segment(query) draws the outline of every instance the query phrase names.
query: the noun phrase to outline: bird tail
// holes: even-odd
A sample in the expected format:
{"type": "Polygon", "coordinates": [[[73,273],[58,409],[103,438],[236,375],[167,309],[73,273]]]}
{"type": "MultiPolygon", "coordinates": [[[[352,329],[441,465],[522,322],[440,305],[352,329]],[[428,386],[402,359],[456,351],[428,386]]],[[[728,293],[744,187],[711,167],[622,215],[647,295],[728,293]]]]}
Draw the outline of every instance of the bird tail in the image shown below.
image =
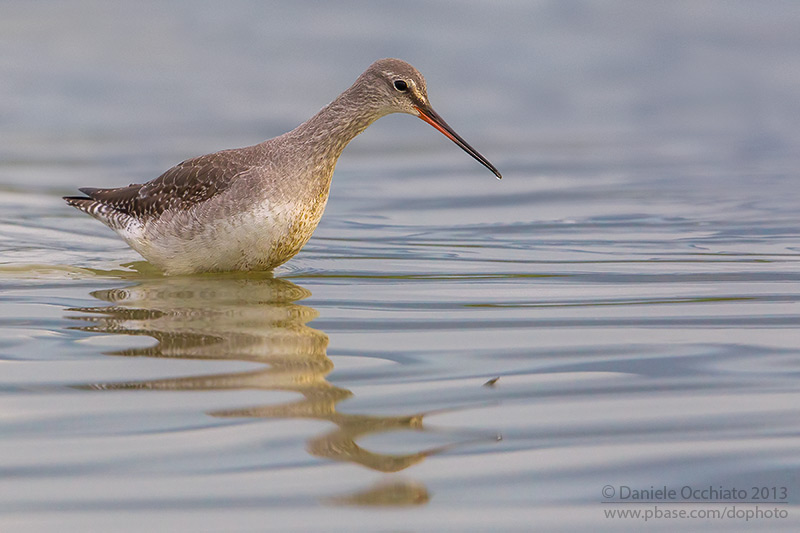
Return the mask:
{"type": "Polygon", "coordinates": [[[67,204],[76,208],[86,213],[94,216],[92,212],[96,209],[98,202],[90,198],[83,196],[66,196],[62,198],[67,202],[67,204]]]}
{"type": "Polygon", "coordinates": [[[70,205],[102,222],[111,228],[116,230],[126,228],[133,219],[130,215],[92,198],[83,196],[66,196],[62,198],[70,205]]]}

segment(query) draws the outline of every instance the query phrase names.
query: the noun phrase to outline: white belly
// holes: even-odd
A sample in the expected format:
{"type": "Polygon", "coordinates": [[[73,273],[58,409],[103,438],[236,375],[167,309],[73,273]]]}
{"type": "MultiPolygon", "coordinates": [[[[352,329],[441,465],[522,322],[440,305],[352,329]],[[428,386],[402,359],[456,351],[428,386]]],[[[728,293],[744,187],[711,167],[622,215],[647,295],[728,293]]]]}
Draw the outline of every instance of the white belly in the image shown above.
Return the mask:
{"type": "Polygon", "coordinates": [[[129,227],[118,232],[136,251],[167,274],[186,274],[200,272],[240,270],[268,270],[280,265],[295,255],[310,238],[321,217],[326,198],[318,202],[305,203],[300,207],[293,205],[273,205],[266,201],[254,204],[250,208],[230,213],[230,207],[223,202],[208,202],[189,211],[167,213],[138,227],[129,227]]]}

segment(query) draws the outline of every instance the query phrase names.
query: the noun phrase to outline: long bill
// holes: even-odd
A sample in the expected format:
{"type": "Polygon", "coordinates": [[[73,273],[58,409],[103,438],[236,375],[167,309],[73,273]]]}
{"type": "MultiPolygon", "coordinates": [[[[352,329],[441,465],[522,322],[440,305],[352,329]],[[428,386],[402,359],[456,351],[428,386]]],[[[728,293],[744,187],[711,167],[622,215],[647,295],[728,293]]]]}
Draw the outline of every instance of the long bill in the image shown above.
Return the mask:
{"type": "Polygon", "coordinates": [[[421,119],[427,122],[451,140],[466,152],[494,173],[498,179],[502,179],[500,172],[484,157],[459,136],[444,120],[441,116],[437,113],[428,105],[424,106],[415,106],[421,119]]]}

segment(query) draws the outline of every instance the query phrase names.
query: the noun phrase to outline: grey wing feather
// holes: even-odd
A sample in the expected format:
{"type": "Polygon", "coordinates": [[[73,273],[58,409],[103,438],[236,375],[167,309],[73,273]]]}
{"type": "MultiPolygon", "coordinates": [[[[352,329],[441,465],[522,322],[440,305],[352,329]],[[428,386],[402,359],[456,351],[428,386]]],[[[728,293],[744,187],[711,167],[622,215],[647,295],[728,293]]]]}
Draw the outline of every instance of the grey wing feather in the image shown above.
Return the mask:
{"type": "Polygon", "coordinates": [[[184,209],[209,199],[229,188],[234,178],[252,167],[252,161],[237,155],[236,151],[223,151],[187,160],[171,168],[155,179],[144,184],[132,184],[126,187],[106,189],[88,187],[78,189],[92,200],[106,207],[133,217],[139,219],[157,216],[170,209],[184,209]]]}

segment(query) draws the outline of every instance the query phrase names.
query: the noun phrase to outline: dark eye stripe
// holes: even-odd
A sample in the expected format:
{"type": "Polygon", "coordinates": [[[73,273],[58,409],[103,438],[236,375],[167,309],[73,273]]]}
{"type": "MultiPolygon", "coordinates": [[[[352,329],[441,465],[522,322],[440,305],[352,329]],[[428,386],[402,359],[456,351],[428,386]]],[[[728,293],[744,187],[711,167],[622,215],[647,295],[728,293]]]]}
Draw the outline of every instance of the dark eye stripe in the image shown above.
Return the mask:
{"type": "Polygon", "coordinates": [[[395,80],[393,84],[396,90],[401,91],[399,92],[404,92],[408,90],[408,86],[406,82],[403,80],[395,80]]]}

